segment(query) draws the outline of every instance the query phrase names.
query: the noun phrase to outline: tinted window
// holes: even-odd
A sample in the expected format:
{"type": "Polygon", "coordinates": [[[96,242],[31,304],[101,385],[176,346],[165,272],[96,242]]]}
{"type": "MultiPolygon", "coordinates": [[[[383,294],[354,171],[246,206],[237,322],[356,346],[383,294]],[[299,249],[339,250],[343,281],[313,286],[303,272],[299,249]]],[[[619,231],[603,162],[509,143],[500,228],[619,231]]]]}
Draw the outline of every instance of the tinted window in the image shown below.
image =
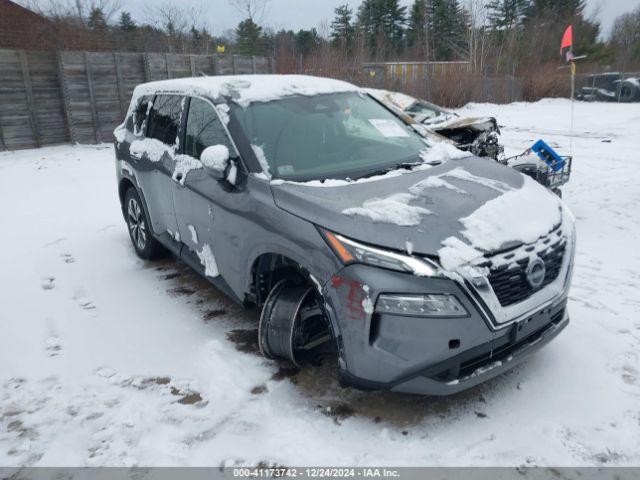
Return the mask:
{"type": "Polygon", "coordinates": [[[133,131],[136,136],[144,134],[146,125],[147,116],[153,103],[153,96],[142,96],[139,100],[137,105],[133,113],[133,131]]]}
{"type": "Polygon", "coordinates": [[[149,125],[147,135],[148,138],[154,138],[168,145],[175,145],[180,122],[183,97],[170,95],[158,95],[155,100],[149,115],[149,125]]]}
{"type": "Polygon", "coordinates": [[[220,144],[227,146],[232,152],[233,150],[224,127],[213,107],[207,102],[196,98],[192,98],[190,104],[186,130],[185,153],[186,154],[199,159],[202,152],[207,147],[220,144]]]}

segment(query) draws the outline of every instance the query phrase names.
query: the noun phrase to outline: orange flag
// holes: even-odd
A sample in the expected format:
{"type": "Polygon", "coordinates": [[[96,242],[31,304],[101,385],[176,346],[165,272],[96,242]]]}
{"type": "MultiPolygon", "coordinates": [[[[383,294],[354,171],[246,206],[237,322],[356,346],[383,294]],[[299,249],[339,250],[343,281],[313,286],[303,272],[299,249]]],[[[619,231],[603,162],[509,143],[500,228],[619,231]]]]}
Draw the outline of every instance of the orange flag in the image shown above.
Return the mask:
{"type": "MultiPolygon", "coordinates": [[[[569,25],[565,31],[562,38],[560,50],[560,54],[562,55],[564,49],[568,47],[572,51],[573,37],[572,25],[569,25]]],[[[568,60],[570,60],[569,57],[568,60]]]]}

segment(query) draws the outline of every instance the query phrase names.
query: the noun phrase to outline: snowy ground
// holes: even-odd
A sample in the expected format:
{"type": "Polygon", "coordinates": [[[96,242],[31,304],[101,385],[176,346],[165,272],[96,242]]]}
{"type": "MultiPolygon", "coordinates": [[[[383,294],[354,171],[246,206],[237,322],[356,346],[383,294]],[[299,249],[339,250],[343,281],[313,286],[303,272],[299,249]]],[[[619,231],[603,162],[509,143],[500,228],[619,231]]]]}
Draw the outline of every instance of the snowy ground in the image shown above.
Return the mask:
{"type": "MultiPolygon", "coordinates": [[[[572,323],[553,343],[512,372],[472,390],[449,398],[429,398],[339,389],[328,366],[294,372],[256,355],[256,313],[241,310],[175,260],[147,264],[134,255],[117,205],[112,147],[59,147],[0,154],[0,300],[0,465],[255,465],[259,463],[286,465],[324,464],[337,465],[640,465],[640,160],[638,138],[640,111],[637,105],[577,104],[573,150],[575,157],[573,180],[565,189],[565,198],[577,217],[578,241],[575,278],[570,303],[572,323]]],[[[503,126],[503,140],[511,153],[521,151],[541,136],[564,151],[568,150],[569,102],[550,99],[533,104],[469,105],[465,112],[496,115],[503,126]]]]}

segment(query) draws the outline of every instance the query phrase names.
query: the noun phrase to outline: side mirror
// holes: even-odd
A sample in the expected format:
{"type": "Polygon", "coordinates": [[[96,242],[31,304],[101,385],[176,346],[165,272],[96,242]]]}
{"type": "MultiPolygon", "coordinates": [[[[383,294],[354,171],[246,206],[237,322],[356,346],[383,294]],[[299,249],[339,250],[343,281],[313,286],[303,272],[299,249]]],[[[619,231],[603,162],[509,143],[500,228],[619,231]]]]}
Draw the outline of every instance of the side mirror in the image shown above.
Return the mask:
{"type": "Polygon", "coordinates": [[[200,159],[208,173],[217,180],[224,180],[230,164],[230,153],[228,148],[223,145],[215,145],[206,148],[201,154],[200,159]]]}

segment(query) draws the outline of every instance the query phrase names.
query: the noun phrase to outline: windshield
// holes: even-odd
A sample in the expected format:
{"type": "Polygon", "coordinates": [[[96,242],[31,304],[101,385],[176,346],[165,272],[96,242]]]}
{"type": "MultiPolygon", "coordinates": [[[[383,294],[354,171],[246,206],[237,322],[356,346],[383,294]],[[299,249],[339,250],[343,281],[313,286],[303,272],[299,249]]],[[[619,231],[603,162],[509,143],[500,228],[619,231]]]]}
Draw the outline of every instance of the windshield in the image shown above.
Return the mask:
{"type": "Polygon", "coordinates": [[[423,104],[419,102],[417,102],[408,109],[407,108],[407,113],[418,115],[422,116],[423,119],[433,118],[442,114],[442,112],[423,104]]]}
{"type": "Polygon", "coordinates": [[[296,96],[266,103],[256,103],[244,108],[237,105],[231,110],[259,158],[263,152],[273,177],[298,181],[331,178],[355,178],[371,174],[381,169],[392,168],[400,164],[420,161],[420,153],[426,149],[422,137],[388,110],[369,97],[355,93],[342,93],[312,96],[296,96]]]}

